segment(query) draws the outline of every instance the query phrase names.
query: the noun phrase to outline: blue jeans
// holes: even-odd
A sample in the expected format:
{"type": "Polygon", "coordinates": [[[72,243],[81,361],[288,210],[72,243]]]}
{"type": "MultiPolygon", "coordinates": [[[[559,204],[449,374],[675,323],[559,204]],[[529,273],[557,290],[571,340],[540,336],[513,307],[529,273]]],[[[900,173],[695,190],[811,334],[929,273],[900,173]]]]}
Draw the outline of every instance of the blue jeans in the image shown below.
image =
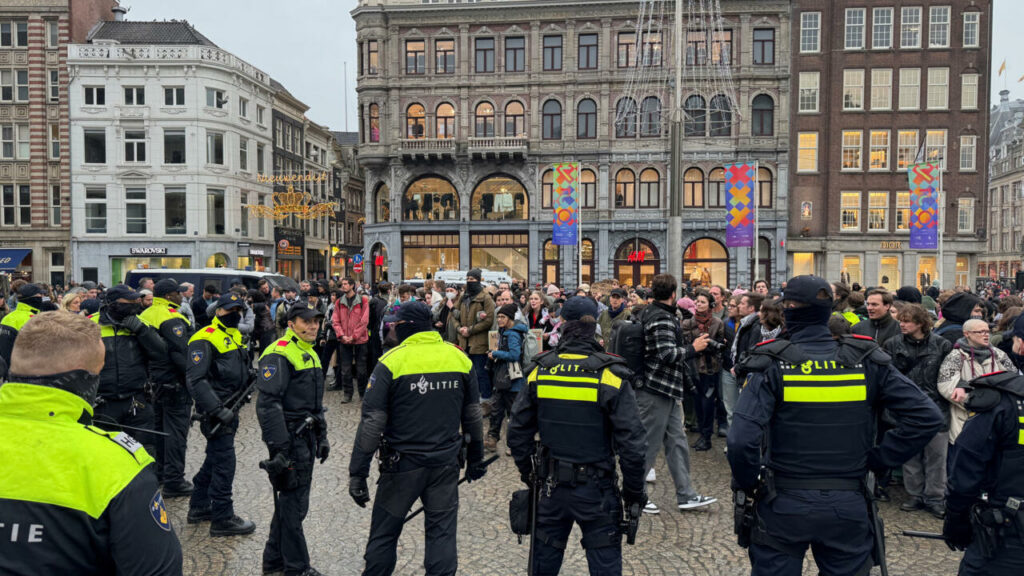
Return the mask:
{"type": "Polygon", "coordinates": [[[486,354],[470,354],[469,357],[472,363],[478,382],[481,400],[486,400],[490,399],[492,395],[492,387],[489,373],[487,369],[487,364],[488,358],[486,354]]]}

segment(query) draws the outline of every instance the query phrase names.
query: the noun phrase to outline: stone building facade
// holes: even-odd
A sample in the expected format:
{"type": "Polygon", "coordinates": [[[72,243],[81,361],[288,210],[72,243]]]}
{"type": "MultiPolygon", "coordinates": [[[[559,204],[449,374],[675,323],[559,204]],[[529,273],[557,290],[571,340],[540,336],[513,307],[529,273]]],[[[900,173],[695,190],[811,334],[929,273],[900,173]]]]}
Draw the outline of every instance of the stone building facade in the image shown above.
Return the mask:
{"type": "Polygon", "coordinates": [[[687,106],[680,174],[670,174],[669,120],[673,109],[674,41],[671,4],[657,19],[639,21],[638,2],[529,0],[431,4],[401,0],[362,0],[354,11],[360,55],[358,81],[360,129],[359,161],[366,169],[366,279],[426,278],[442,269],[490,268],[533,284],[550,281],[566,287],[614,276],[625,284],[648,284],[655,273],[667,272],[670,179],[683,179],[683,270],[686,277],[731,286],[751,283],[751,249],[725,247],[724,164],[757,160],[761,168],[760,197],[761,266],[754,276],[767,276],[776,285],[785,277],[786,210],[790,147],[786,113],[790,95],[788,44],[790,40],[790,2],[722,0],[721,31],[699,30],[699,22],[689,22],[683,96],[687,106]],[[552,164],[580,162],[581,247],[552,245],[552,164]],[[713,60],[719,74],[727,68],[732,86],[730,96],[712,89],[708,62],[713,60]]]}
{"type": "Polygon", "coordinates": [[[990,178],[988,187],[986,223],[987,231],[987,251],[979,258],[977,274],[979,278],[998,281],[1008,284],[1015,282],[1016,274],[1021,270],[1024,257],[1024,100],[1010,101],[1008,89],[1000,92],[1000,103],[991,110],[989,157],[990,178]]]}

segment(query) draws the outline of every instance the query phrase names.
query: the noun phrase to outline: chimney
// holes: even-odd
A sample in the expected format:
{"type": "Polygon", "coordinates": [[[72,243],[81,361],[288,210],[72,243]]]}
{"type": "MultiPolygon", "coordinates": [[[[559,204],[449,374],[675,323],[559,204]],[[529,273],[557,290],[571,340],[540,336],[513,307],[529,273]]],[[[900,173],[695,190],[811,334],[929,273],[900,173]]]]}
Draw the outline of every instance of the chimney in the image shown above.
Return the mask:
{"type": "Polygon", "coordinates": [[[999,92],[1000,98],[1000,106],[999,104],[1000,111],[1009,111],[1009,99],[1010,91],[1005,89],[999,92]]]}
{"type": "Polygon", "coordinates": [[[119,5],[112,8],[111,10],[114,14],[114,21],[124,21],[125,17],[129,10],[129,8],[119,5]]]}

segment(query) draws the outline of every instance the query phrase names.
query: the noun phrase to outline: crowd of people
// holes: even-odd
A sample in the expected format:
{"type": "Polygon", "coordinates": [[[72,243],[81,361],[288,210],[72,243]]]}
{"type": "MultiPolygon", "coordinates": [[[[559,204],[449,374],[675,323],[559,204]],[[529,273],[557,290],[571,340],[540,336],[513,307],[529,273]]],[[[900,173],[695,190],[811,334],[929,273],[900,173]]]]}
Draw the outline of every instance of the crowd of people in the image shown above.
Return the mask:
{"type": "MultiPolygon", "coordinates": [[[[835,343],[856,347],[856,339],[869,340],[886,353],[869,361],[894,368],[943,416],[942,428],[902,465],[882,466],[875,498],[889,499],[887,487],[900,478],[909,497],[899,509],[945,518],[952,451],[973,409],[968,402],[973,383],[993,373],[1024,373],[1024,302],[1021,295],[993,285],[976,295],[965,289],[905,286],[896,291],[835,282],[811,295],[758,279],[751,290],[714,285],[680,286],[671,275],[657,275],[649,286],[622,286],[612,278],[566,290],[554,284],[528,286],[521,282],[484,284],[480,269],[472,269],[462,285],[427,279],[422,286],[381,282],[373,286],[350,278],[301,281],[297,290],[274,286],[262,279],[253,288],[234,278],[226,290],[142,277],[137,288],[120,285],[109,288],[90,282],[53,287],[16,280],[0,303],[0,367],[5,375],[22,377],[16,346],[29,319],[50,311],[87,317],[100,328],[107,360],[88,399],[94,423],[102,429],[131,432],[153,457],[164,497],[191,497],[188,522],[212,521],[211,536],[252,533],[254,524],[235,515],[231,505],[237,408],[254,385],[260,392],[258,414],[271,457],[264,464],[279,495],[263,569],[287,568],[290,573],[312,574],[300,526],[307,512],[313,459],[326,460],[330,452],[322,398],[325,390],[338,391],[344,404],[365,399],[374,381],[416,378],[389,351],[416,341],[456,364],[467,397],[479,408],[483,425],[468,411],[461,411],[462,426],[479,426],[483,451],[498,453],[503,436],[521,469],[536,431],[523,414],[537,408],[539,379],[557,380],[559,367],[550,359],[602,358],[609,372],[595,371],[595,385],[619,388],[625,362],[632,359],[631,392],[614,401],[623,435],[621,450],[633,452],[647,483],[657,481],[654,466],[659,451],[664,453],[678,511],[695,510],[716,502],[692,484],[690,450],[711,451],[716,438],[727,438],[737,416],[750,426],[752,393],[741,396],[745,383],[755,382],[755,391],[769,385],[761,357],[808,326],[792,309],[817,305],[828,294],[821,328],[835,343]],[[206,462],[190,484],[184,477],[184,454],[193,403],[207,441],[206,462]],[[432,336],[409,340],[413,324],[432,336]],[[451,355],[441,342],[457,346],[462,352],[451,355]]],[[[369,500],[364,474],[385,426],[371,416],[392,409],[380,392],[365,405],[355,453],[361,457],[349,491],[361,506],[369,500]]],[[[884,410],[872,424],[879,440],[906,423],[884,410]]],[[[659,514],[668,503],[651,501],[632,483],[628,495],[647,515],[659,514]]],[[[372,535],[366,566],[381,561],[374,554],[394,554],[372,535]]],[[[778,351],[783,381],[797,363],[778,351]]],[[[476,479],[484,475],[480,454],[470,458],[476,479]]],[[[424,395],[424,378],[410,384],[424,395]]],[[[159,512],[164,504],[155,497],[149,505],[159,512]]],[[[919,397],[906,395],[898,400],[905,404],[919,397]]]]}

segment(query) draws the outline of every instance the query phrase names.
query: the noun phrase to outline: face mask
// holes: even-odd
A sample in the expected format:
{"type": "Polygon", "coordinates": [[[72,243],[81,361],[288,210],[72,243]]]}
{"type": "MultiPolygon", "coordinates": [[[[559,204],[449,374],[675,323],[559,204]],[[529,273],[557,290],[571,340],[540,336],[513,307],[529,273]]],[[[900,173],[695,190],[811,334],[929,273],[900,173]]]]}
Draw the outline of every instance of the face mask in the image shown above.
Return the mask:
{"type": "Polygon", "coordinates": [[[141,303],[112,302],[106,306],[107,315],[116,323],[120,323],[128,317],[137,315],[142,312],[143,308],[141,303]]]}
{"type": "Polygon", "coordinates": [[[826,306],[806,306],[801,308],[787,308],[783,310],[785,322],[786,331],[792,334],[797,332],[802,329],[812,326],[826,326],[831,315],[831,308],[826,306]]]}
{"type": "Polygon", "coordinates": [[[31,297],[25,297],[19,298],[19,302],[21,302],[31,307],[36,309],[40,309],[43,304],[43,298],[39,296],[33,296],[31,297]]]}
{"type": "Polygon", "coordinates": [[[471,296],[475,296],[477,294],[482,290],[482,285],[478,282],[467,282],[465,289],[467,295],[471,296]]]}
{"type": "Polygon", "coordinates": [[[72,393],[84,399],[91,406],[95,405],[100,379],[99,374],[92,374],[85,370],[75,370],[58,374],[42,376],[24,376],[10,375],[10,381],[52,387],[72,393]]]}
{"type": "Polygon", "coordinates": [[[226,314],[218,317],[220,321],[225,327],[230,328],[237,328],[241,319],[241,314],[237,311],[233,311],[226,314]]]}
{"type": "Polygon", "coordinates": [[[453,300],[456,298],[457,294],[454,292],[446,292],[446,298],[449,300],[453,300]]]}

